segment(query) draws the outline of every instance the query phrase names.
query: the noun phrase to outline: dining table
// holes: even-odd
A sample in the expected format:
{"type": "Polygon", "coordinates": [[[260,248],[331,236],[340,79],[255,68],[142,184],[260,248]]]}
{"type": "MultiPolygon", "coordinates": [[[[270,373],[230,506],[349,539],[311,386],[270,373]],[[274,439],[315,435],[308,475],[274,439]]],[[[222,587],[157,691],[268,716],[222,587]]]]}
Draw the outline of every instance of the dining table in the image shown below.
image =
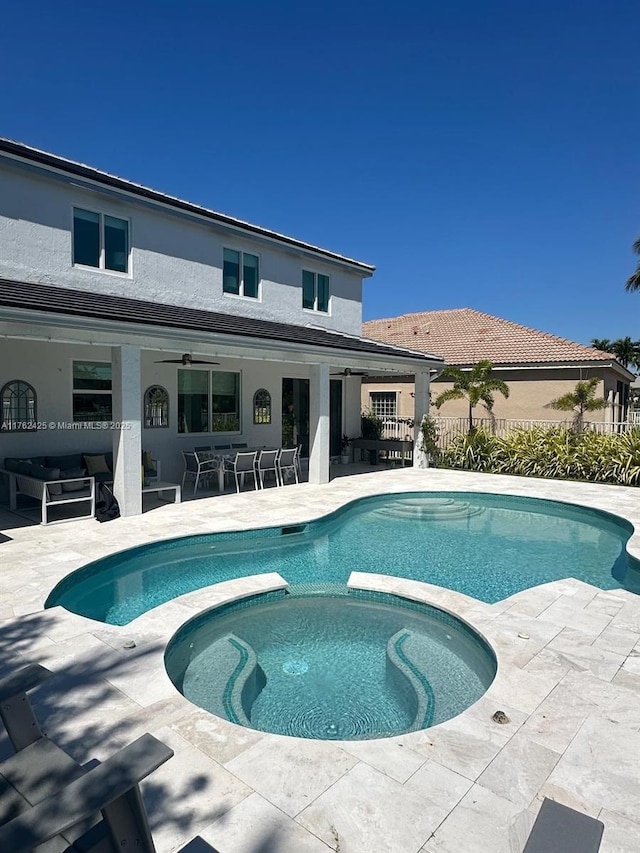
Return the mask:
{"type": "Polygon", "coordinates": [[[272,446],[256,446],[254,447],[233,448],[208,451],[199,451],[198,456],[202,459],[215,460],[219,463],[217,467],[218,481],[218,491],[222,493],[225,489],[224,479],[225,473],[225,462],[235,458],[238,453],[259,453],[262,451],[270,451],[280,449],[272,446]]]}

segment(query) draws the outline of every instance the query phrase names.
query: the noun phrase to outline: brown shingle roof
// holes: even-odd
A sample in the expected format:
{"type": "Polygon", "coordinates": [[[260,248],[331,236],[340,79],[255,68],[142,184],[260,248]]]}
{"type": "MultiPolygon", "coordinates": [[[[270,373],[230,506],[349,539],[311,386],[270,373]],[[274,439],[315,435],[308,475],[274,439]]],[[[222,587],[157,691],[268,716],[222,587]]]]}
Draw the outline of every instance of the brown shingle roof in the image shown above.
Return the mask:
{"type": "Polygon", "coordinates": [[[427,352],[442,356],[448,364],[465,366],[476,363],[482,359],[488,359],[496,365],[511,365],[539,363],[567,364],[616,360],[614,356],[580,344],[469,308],[432,311],[407,314],[394,318],[369,321],[363,324],[362,336],[390,344],[427,352]]]}
{"type": "Polygon", "coordinates": [[[388,357],[392,360],[415,361],[417,370],[439,359],[416,350],[412,352],[378,342],[326,329],[271,321],[104,294],[0,278],[0,314],[3,307],[45,312],[53,314],[137,324],[146,326],[197,331],[213,335],[218,334],[282,342],[388,357]]]}

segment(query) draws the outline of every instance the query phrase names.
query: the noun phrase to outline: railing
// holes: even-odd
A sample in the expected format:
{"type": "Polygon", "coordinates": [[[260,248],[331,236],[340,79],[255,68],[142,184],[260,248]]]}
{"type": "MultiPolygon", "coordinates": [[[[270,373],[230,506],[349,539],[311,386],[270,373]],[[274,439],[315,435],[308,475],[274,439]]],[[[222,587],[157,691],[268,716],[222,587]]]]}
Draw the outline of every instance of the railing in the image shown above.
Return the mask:
{"type": "MultiPolygon", "coordinates": [[[[558,421],[552,420],[489,418],[474,418],[474,425],[483,427],[494,435],[503,436],[515,429],[529,429],[534,427],[553,428],[572,428],[573,420],[558,421]]],[[[467,433],[469,426],[468,417],[452,417],[432,416],[438,427],[438,443],[441,449],[445,449],[457,435],[467,433]]],[[[414,422],[412,418],[386,417],[383,421],[382,439],[412,439],[414,422]]],[[[631,411],[628,420],[623,422],[589,422],[585,420],[584,428],[604,434],[625,432],[640,425],[640,411],[636,412],[631,411]]]]}
{"type": "Polygon", "coordinates": [[[387,416],[383,418],[383,426],[382,439],[413,440],[414,422],[412,418],[387,416]]]}

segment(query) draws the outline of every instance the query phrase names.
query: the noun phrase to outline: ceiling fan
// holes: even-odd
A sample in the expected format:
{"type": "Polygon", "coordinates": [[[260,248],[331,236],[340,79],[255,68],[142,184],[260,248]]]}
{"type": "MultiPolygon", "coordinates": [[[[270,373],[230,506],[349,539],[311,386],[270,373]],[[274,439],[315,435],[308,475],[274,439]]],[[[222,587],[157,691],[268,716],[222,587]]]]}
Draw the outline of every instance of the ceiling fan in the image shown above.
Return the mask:
{"type": "Polygon", "coordinates": [[[330,374],[332,376],[350,377],[353,376],[363,376],[367,375],[367,371],[355,371],[350,368],[345,368],[342,372],[330,374]]]}
{"type": "Polygon", "coordinates": [[[211,364],[216,365],[220,363],[218,362],[205,360],[193,359],[189,353],[184,353],[180,358],[174,359],[164,359],[155,361],[155,363],[171,363],[180,364],[183,366],[188,366],[198,364],[211,364]]]}

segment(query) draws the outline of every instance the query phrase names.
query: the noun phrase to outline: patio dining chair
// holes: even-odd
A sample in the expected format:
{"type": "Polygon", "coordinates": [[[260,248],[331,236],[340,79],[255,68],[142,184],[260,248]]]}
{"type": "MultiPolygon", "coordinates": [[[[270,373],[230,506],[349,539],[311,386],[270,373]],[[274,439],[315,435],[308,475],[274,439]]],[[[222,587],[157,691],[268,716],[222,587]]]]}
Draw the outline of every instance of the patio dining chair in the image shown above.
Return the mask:
{"type": "Polygon", "coordinates": [[[298,469],[296,461],[297,452],[297,448],[281,449],[278,461],[278,469],[280,477],[280,484],[284,485],[289,478],[293,477],[296,483],[299,483],[298,469]]]}
{"type": "Polygon", "coordinates": [[[213,459],[201,458],[198,452],[182,451],[184,462],[184,471],[182,481],[182,488],[184,488],[187,479],[192,479],[194,482],[194,494],[196,493],[200,483],[203,482],[207,484],[213,476],[217,473],[219,465],[219,460],[213,459]]]}
{"type": "Polygon", "coordinates": [[[281,451],[277,449],[275,450],[261,450],[257,462],[257,471],[259,476],[260,488],[264,489],[264,478],[267,473],[272,472],[274,476],[276,486],[281,485],[278,463],[279,457],[281,451]]]}
{"type": "Polygon", "coordinates": [[[235,454],[235,457],[224,460],[224,469],[225,473],[233,474],[235,479],[236,487],[236,491],[239,493],[244,485],[246,475],[251,475],[254,480],[254,489],[258,490],[258,477],[256,471],[257,451],[245,452],[240,451],[235,454]]]}
{"type": "Polygon", "coordinates": [[[296,453],[295,462],[299,478],[301,481],[302,477],[301,462],[302,444],[299,444],[295,449],[296,453]]]}

